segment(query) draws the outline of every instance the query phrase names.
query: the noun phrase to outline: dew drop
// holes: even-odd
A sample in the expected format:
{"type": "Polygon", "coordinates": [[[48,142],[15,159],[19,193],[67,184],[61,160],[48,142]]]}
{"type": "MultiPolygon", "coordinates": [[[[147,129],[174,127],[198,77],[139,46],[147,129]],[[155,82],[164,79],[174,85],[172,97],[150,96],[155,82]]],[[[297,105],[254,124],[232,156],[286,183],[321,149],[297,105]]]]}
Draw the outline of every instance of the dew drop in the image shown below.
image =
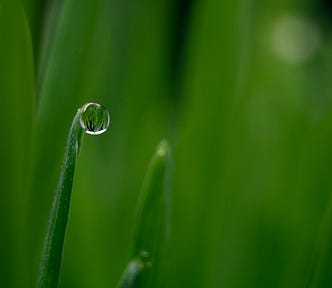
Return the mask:
{"type": "Polygon", "coordinates": [[[103,133],[108,129],[110,122],[110,115],[107,109],[103,106],[97,103],[86,103],[81,109],[80,124],[87,134],[94,135],[99,135],[103,133]]]}

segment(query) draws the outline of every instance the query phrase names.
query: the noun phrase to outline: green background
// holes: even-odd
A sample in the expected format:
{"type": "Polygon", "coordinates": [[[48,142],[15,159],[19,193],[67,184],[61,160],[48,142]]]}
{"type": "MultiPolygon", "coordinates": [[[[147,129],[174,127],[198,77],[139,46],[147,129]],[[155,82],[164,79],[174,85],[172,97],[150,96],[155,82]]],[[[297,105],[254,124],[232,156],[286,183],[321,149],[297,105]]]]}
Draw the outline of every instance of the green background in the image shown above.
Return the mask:
{"type": "Polygon", "coordinates": [[[60,287],[115,287],[130,258],[138,196],[149,161],[161,139],[168,138],[173,152],[172,230],[170,287],[332,287],[332,205],[331,199],[332,131],[332,5],[323,0],[285,0],[281,1],[245,0],[224,1],[218,0],[89,0],[0,0],[0,122],[2,126],[0,146],[0,287],[34,287],[49,213],[60,170],[67,134],[77,109],[87,102],[99,102],[109,108],[112,118],[110,131],[98,137],[85,135],[76,175],[64,252],[60,287]]]}

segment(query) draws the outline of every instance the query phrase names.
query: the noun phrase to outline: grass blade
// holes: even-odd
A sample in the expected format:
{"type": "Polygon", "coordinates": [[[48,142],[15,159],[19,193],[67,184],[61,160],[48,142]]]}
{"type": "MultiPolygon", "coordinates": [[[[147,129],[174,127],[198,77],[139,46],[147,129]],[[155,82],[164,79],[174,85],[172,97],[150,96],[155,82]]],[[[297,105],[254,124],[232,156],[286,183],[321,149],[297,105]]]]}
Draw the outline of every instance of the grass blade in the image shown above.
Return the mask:
{"type": "Polygon", "coordinates": [[[331,279],[330,266],[331,268],[331,255],[332,251],[331,247],[332,237],[332,197],[328,203],[326,212],[325,213],[321,225],[318,230],[316,242],[314,246],[313,254],[310,260],[306,278],[305,288],[326,287],[330,287],[331,279]]]}
{"type": "Polygon", "coordinates": [[[162,141],[159,145],[156,152],[151,161],[142,189],[138,206],[138,222],[136,228],[136,239],[134,243],[132,258],[123,274],[122,278],[118,287],[120,288],[139,287],[167,287],[168,267],[169,253],[168,249],[170,233],[169,221],[170,219],[169,211],[170,207],[170,180],[169,176],[170,164],[170,149],[167,141],[162,141]]]}
{"type": "Polygon", "coordinates": [[[74,118],[69,134],[61,174],[56,191],[52,209],[50,214],[49,225],[44,245],[37,287],[56,287],[58,282],[62,255],[64,241],[68,219],[73,182],[76,165],[77,160],[83,133],[83,130],[80,125],[80,120],[81,110],[79,109],[74,118]]]}
{"type": "Polygon", "coordinates": [[[0,157],[1,161],[0,172],[0,189],[1,193],[0,210],[0,287],[25,287],[29,277],[28,269],[30,265],[28,258],[26,235],[26,226],[27,202],[29,198],[28,188],[30,184],[31,166],[31,144],[33,129],[35,99],[33,51],[29,27],[25,12],[20,1],[13,0],[9,1],[0,0],[0,87],[1,91],[0,120],[1,126],[0,157]]]}

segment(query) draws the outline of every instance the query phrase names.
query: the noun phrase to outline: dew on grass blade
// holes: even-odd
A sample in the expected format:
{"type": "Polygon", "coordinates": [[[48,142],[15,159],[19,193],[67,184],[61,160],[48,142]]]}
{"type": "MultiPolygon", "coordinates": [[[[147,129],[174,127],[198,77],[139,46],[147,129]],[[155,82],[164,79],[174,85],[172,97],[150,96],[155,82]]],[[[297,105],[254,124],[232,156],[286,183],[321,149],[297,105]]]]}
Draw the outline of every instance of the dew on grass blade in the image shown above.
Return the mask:
{"type": "Polygon", "coordinates": [[[86,103],[81,109],[80,124],[87,134],[94,135],[99,135],[103,133],[108,129],[110,122],[110,115],[107,109],[103,106],[97,103],[86,103]]]}

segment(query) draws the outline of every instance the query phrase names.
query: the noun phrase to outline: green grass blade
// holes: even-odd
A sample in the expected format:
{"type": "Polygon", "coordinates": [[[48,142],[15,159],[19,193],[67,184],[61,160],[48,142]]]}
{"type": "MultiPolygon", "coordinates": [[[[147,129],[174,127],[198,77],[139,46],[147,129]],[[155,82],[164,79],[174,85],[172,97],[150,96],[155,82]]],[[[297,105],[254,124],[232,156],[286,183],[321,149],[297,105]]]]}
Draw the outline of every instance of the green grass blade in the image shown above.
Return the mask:
{"type": "Polygon", "coordinates": [[[56,287],[58,282],[66,228],[68,220],[70,206],[70,202],[75,171],[83,130],[80,125],[80,118],[81,110],[78,110],[72,123],[72,125],[69,133],[67,145],[60,177],[56,191],[55,197],[49,220],[49,225],[44,245],[38,283],[38,287],[56,287]]]}
{"type": "Polygon", "coordinates": [[[1,130],[0,153],[1,164],[0,169],[0,189],[1,193],[0,210],[0,287],[25,287],[29,277],[28,268],[30,264],[28,260],[26,244],[26,226],[27,203],[29,196],[29,192],[27,188],[30,184],[31,148],[31,136],[33,132],[35,84],[31,36],[28,23],[21,1],[12,0],[8,1],[0,0],[0,91],[1,96],[0,115],[1,130]]]}
{"type": "MultiPolygon", "coordinates": [[[[44,2],[46,10],[43,18],[43,27],[44,31],[41,36],[41,46],[39,51],[36,88],[37,92],[35,131],[33,135],[33,157],[31,183],[31,193],[28,206],[29,211],[27,223],[29,230],[27,241],[27,250],[31,264],[28,270],[31,277],[30,286],[36,283],[39,261],[38,257],[44,234],[44,228],[46,224],[53,193],[57,184],[60,167],[63,154],[63,148],[67,140],[67,131],[72,120],[73,112],[81,103],[91,99],[98,101],[101,97],[99,92],[90,88],[90,78],[100,74],[100,70],[92,68],[90,65],[96,58],[104,60],[100,55],[100,50],[104,50],[104,46],[95,53],[95,39],[102,9],[101,1],[56,0],[44,2]],[[49,4],[50,11],[46,9],[49,4]]],[[[94,87],[104,86],[98,82],[94,87]]]]}
{"type": "Polygon", "coordinates": [[[332,263],[331,262],[332,248],[331,250],[332,236],[332,197],[327,205],[327,209],[323,217],[323,219],[318,231],[316,242],[313,248],[314,248],[313,254],[309,263],[305,288],[326,287],[330,287],[331,275],[330,268],[332,263]]]}
{"type": "Polygon", "coordinates": [[[170,207],[170,157],[170,149],[167,141],[162,141],[159,145],[156,152],[151,161],[142,189],[138,206],[138,222],[136,228],[136,236],[132,258],[123,274],[122,278],[119,285],[120,288],[139,287],[167,287],[168,280],[169,256],[169,249],[168,249],[170,233],[170,217],[169,213],[170,207]]]}
{"type": "Polygon", "coordinates": [[[144,262],[142,261],[140,257],[136,257],[130,261],[125,270],[119,283],[118,288],[125,288],[140,287],[144,287],[141,281],[142,281],[142,277],[141,277],[144,270],[145,266],[144,262]]]}

